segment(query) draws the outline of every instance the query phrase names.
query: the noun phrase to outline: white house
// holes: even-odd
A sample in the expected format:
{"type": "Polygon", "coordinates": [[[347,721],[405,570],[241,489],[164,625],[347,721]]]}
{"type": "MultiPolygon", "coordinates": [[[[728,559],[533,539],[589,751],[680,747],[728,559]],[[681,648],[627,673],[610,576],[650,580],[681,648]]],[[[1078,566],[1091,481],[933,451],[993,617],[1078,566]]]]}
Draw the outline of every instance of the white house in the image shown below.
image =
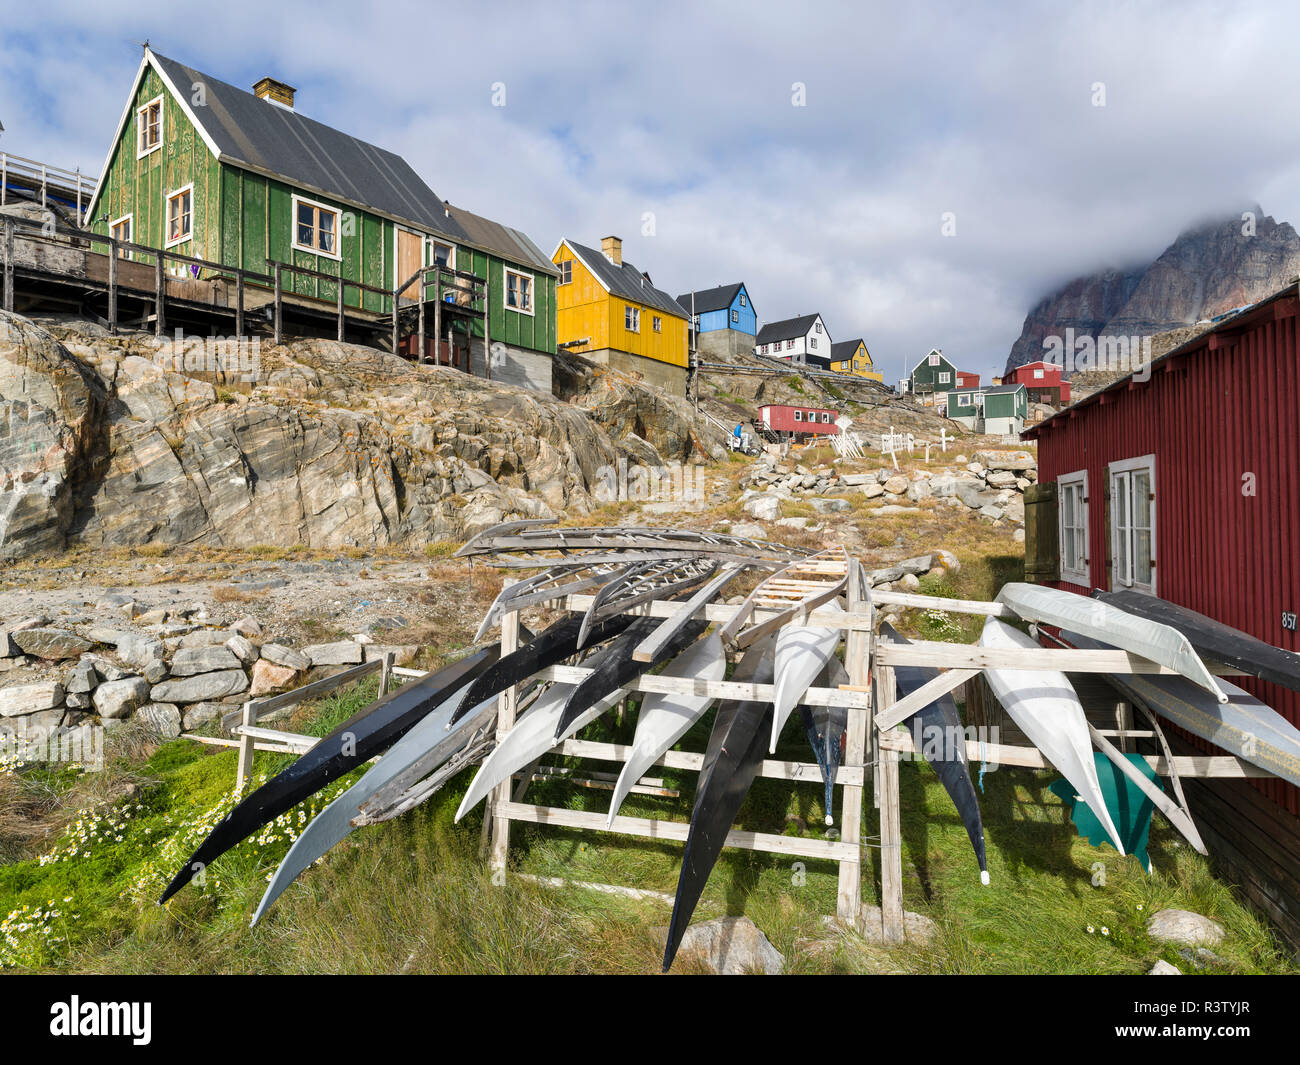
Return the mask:
{"type": "Polygon", "coordinates": [[[783,359],[798,365],[810,365],[829,370],[831,359],[831,338],[820,315],[816,313],[763,325],[755,339],[754,354],[783,359]]]}

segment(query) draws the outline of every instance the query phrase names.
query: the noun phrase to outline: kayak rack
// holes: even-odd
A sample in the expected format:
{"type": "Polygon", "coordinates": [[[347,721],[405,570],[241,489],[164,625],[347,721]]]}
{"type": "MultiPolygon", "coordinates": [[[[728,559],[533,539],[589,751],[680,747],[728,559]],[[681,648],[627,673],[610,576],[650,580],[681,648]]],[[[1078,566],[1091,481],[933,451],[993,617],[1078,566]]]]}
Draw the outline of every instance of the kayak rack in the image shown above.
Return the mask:
{"type": "MultiPolygon", "coordinates": [[[[833,781],[842,794],[838,839],[810,838],[731,829],[726,838],[726,847],[839,863],[836,917],[861,931],[863,920],[861,886],[863,794],[870,766],[868,724],[872,708],[869,647],[875,619],[863,568],[856,559],[848,560],[847,610],[832,604],[810,611],[807,624],[841,629],[846,640],[845,664],[850,683],[836,688],[809,688],[801,701],[813,705],[834,705],[848,708],[844,758],[833,781]]],[[[531,804],[522,801],[533,771],[528,766],[515,775],[522,781],[512,795],[514,776],[500,783],[488,797],[484,828],[494,883],[505,883],[511,824],[515,822],[685,843],[689,832],[688,822],[618,815],[609,826],[606,813],[531,804]]],[[[708,695],[717,698],[772,702],[775,685],[643,675],[626,685],[628,691],[708,695]]],[[[570,738],[555,746],[549,753],[622,764],[629,753],[628,746],[570,738]]],[[[820,766],[815,763],[768,759],[760,764],[758,776],[823,786],[820,766]]],[[[518,708],[518,687],[505,690],[499,698],[496,739],[499,743],[514,725],[518,708]]],[[[654,765],[696,772],[702,768],[704,753],[669,750],[654,765]]],[[[619,612],[635,616],[676,617],[683,604],[656,599],[619,612]]],[[[501,651],[504,656],[519,647],[519,613],[511,611],[501,617],[501,651]]],[[[592,672],[580,666],[553,666],[534,675],[535,680],[576,682],[592,672]]],[[[721,626],[732,620],[742,608],[717,603],[700,606],[694,615],[721,626]]],[[[570,595],[550,602],[552,607],[583,613],[592,603],[591,595],[570,595]]],[[[776,609],[756,608],[749,615],[758,623],[781,616],[776,609]]]]}
{"type": "MultiPolygon", "coordinates": [[[[1037,670],[1095,674],[1156,674],[1176,676],[1176,672],[1139,655],[1120,650],[1076,649],[1041,631],[1056,646],[1038,648],[995,648],[938,642],[915,641],[905,644],[873,641],[873,741],[878,751],[874,798],[881,814],[881,915],[883,940],[897,944],[904,939],[899,762],[916,754],[915,738],[903,727],[907,719],[934,700],[978,680],[985,669],[1037,670]],[[895,701],[894,667],[908,665],[945,671],[901,700],[895,701]]],[[[1169,777],[1174,795],[1168,795],[1146,778],[1109,740],[1114,733],[1087,726],[1097,748],[1137,786],[1202,855],[1207,853],[1186,801],[1179,778],[1268,778],[1272,773],[1233,755],[1174,756],[1156,716],[1140,705],[1163,754],[1143,756],[1158,776],[1169,777]]],[[[870,597],[876,607],[893,606],[1022,620],[1002,603],[940,598],[911,593],[872,590],[870,597]]],[[[1052,767],[1037,747],[970,740],[966,742],[967,758],[972,762],[1040,769],[1052,767]]],[[[1209,671],[1220,676],[1242,676],[1240,669],[1213,666],[1209,671]]],[[[1119,735],[1144,735],[1128,729],[1119,735]]]]}

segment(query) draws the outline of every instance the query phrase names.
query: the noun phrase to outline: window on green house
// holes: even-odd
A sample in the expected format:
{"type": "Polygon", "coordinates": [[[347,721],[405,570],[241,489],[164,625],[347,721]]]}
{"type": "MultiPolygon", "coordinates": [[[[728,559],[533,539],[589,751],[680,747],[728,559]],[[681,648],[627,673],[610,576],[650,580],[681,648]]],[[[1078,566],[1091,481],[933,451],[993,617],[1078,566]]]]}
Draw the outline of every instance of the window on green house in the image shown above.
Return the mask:
{"type": "Polygon", "coordinates": [[[159,96],[137,110],[138,145],[137,154],[139,158],[161,147],[163,132],[163,97],[159,96]]]}
{"type": "Polygon", "coordinates": [[[190,239],[192,235],[192,185],[170,194],[167,201],[168,207],[167,242],[168,246],[190,239]]]}
{"type": "Polygon", "coordinates": [[[431,265],[438,265],[452,270],[455,266],[455,249],[451,246],[435,240],[431,242],[431,265]]]}
{"type": "Polygon", "coordinates": [[[533,280],[531,276],[507,268],[505,272],[506,284],[506,307],[522,313],[533,314],[533,280]]]}
{"type": "Polygon", "coordinates": [[[337,239],[339,212],[321,204],[295,197],[295,247],[301,250],[334,256],[338,255],[337,239]]]}

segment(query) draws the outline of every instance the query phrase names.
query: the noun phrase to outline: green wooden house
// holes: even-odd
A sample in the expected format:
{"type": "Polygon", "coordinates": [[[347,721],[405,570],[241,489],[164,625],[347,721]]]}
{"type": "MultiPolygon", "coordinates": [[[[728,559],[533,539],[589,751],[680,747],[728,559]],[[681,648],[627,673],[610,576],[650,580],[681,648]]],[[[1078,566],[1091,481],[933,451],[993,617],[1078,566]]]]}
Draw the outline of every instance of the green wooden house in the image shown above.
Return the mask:
{"type": "Polygon", "coordinates": [[[1004,436],[1018,436],[1028,415],[1028,393],[1023,383],[980,388],[957,389],[948,392],[946,399],[946,415],[975,432],[1004,436]]]}
{"type": "Polygon", "coordinates": [[[941,404],[943,396],[954,389],[973,388],[980,384],[978,375],[959,370],[939,349],[932,349],[912,370],[908,379],[908,390],[921,398],[931,397],[941,404]]]}
{"type": "MultiPolygon", "coordinates": [[[[268,77],[248,92],[146,49],[86,217],[93,231],[266,275],[279,262],[391,291],[420,267],[437,262],[488,279],[492,378],[550,391],[551,362],[555,352],[555,268],[526,234],[446,205],[403,158],[296,112],[294,88],[268,77]]],[[[482,307],[477,314],[442,314],[443,336],[435,342],[430,321],[427,358],[469,353],[468,365],[480,376],[484,371],[482,307]]],[[[285,272],[285,292],[334,306],[338,289],[333,281],[285,272]]],[[[391,314],[391,296],[344,286],[345,305],[362,313],[391,314]]],[[[446,302],[463,304],[472,299],[467,291],[442,293],[446,302]]],[[[402,296],[413,299],[419,292],[413,285],[402,296]]],[[[416,354],[409,338],[405,353],[416,354]]]]}

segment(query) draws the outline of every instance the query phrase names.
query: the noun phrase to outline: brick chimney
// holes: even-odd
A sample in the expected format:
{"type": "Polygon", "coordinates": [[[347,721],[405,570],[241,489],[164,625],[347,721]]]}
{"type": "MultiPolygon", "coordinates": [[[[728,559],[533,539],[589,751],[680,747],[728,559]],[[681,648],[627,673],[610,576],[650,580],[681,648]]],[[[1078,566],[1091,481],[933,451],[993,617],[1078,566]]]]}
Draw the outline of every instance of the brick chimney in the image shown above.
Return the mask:
{"type": "Polygon", "coordinates": [[[614,236],[602,237],[602,252],[610,262],[617,266],[621,266],[623,261],[622,256],[622,242],[620,237],[614,236]]]}
{"type": "Polygon", "coordinates": [[[267,76],[259,80],[253,87],[253,92],[257,97],[292,111],[294,108],[296,89],[283,82],[267,76]]]}

